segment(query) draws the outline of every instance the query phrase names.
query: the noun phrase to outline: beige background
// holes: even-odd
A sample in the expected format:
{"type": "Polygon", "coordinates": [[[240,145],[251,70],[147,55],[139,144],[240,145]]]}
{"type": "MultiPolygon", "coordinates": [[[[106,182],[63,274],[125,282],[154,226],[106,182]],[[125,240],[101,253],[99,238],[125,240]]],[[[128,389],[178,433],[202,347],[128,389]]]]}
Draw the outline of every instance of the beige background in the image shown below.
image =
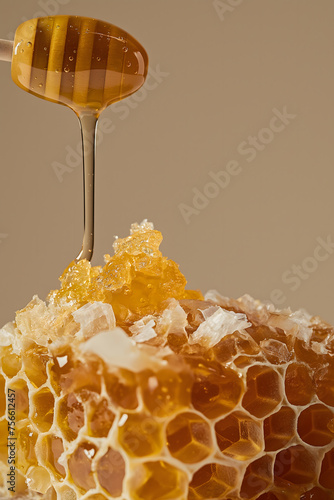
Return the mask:
{"type": "MultiPolygon", "coordinates": [[[[112,131],[105,131],[98,149],[97,170],[96,245],[94,263],[100,263],[104,253],[110,252],[114,235],[126,236],[131,222],[149,218],[164,235],[163,252],[179,263],[192,288],[215,288],[225,295],[237,297],[247,292],[260,299],[269,299],[274,289],[280,289],[281,306],[302,307],[334,323],[333,297],[334,249],[317,251],[317,239],[333,236],[334,84],[334,2],[330,0],[221,0],[219,13],[211,0],[44,0],[1,1],[0,37],[7,38],[24,19],[50,12],[96,17],[123,27],[142,43],[149,53],[151,68],[163,72],[163,77],[150,76],[150,89],[138,97],[104,112],[112,131]],[[194,190],[216,190],[216,196],[186,224],[178,206],[182,203],[192,206],[194,190]],[[240,171],[223,190],[208,185],[210,172],[225,170],[229,160],[238,161],[240,171]],[[262,129],[271,123],[274,107],[281,112],[285,106],[289,115],[296,115],[284,129],[271,137],[262,129]],[[255,155],[240,153],[240,144],[258,134],[268,142],[250,163],[246,160],[255,155]],[[293,282],[293,265],[305,266],[309,271],[293,282]],[[315,250],[318,261],[311,260],[315,250]]],[[[63,107],[43,101],[25,93],[11,82],[9,63],[0,63],[1,150],[0,245],[1,269],[0,294],[0,323],[5,323],[36,294],[44,298],[49,289],[57,286],[57,277],[80,250],[82,235],[82,179],[80,166],[74,166],[59,182],[54,169],[55,162],[65,164],[67,146],[75,149],[80,139],[78,123],[74,113],[63,107]]]]}

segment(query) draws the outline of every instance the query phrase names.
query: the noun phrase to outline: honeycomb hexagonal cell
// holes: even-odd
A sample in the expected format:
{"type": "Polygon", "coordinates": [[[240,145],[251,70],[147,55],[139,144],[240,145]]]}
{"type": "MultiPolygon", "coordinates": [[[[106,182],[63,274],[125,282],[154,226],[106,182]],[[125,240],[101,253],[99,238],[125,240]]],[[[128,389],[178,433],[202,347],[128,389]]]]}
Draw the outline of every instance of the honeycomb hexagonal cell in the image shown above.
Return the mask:
{"type": "Polygon", "coordinates": [[[141,383],[143,399],[145,405],[148,410],[158,417],[166,417],[172,415],[178,411],[189,407],[191,396],[192,378],[188,372],[184,371],[179,373],[166,368],[166,370],[161,370],[156,374],[151,371],[144,372],[141,378],[141,383]]]}
{"type": "Polygon", "coordinates": [[[218,344],[213,347],[215,358],[219,363],[225,364],[233,360],[236,356],[241,354],[247,356],[257,356],[260,352],[260,348],[258,344],[249,336],[246,338],[238,333],[239,332],[234,332],[233,334],[223,337],[218,344]]]}
{"type": "Polygon", "coordinates": [[[89,435],[96,437],[107,437],[110,430],[115,419],[115,415],[109,407],[109,402],[104,398],[97,402],[93,400],[90,403],[91,408],[91,412],[89,416],[89,435]]]}
{"type": "Polygon", "coordinates": [[[11,350],[2,357],[1,362],[1,367],[5,375],[9,378],[11,378],[17,375],[20,370],[22,366],[22,362],[21,357],[14,353],[11,350]]]}
{"type": "Polygon", "coordinates": [[[313,454],[307,449],[301,445],[296,445],[281,451],[276,456],[274,468],[275,483],[279,486],[287,488],[290,485],[304,486],[305,485],[312,484],[317,464],[317,456],[313,454]]]}
{"type": "Polygon", "coordinates": [[[243,481],[241,486],[240,493],[241,498],[249,499],[253,498],[258,495],[265,491],[272,483],[273,475],[273,456],[265,455],[260,458],[249,464],[244,474],[243,481]]]}
{"type": "Polygon", "coordinates": [[[239,412],[234,412],[216,423],[215,428],[216,435],[218,446],[222,453],[236,460],[244,461],[254,457],[262,451],[264,444],[262,424],[245,413],[239,412]]]}
{"type": "Polygon", "coordinates": [[[266,339],[261,342],[261,346],[262,352],[267,360],[273,365],[284,364],[291,360],[293,356],[292,355],[286,343],[275,339],[266,339]]]}
{"type": "Polygon", "coordinates": [[[291,363],[287,368],[285,378],[285,393],[288,400],[290,404],[297,406],[303,406],[308,405],[311,401],[315,393],[314,383],[310,375],[309,369],[306,365],[299,363],[291,363]]]}
{"type": "Polygon", "coordinates": [[[329,362],[323,364],[318,367],[315,373],[315,377],[316,392],[318,397],[320,401],[329,406],[334,406],[334,364],[330,359],[329,362]]]}
{"type": "Polygon", "coordinates": [[[49,472],[45,468],[41,466],[33,466],[29,468],[26,474],[27,481],[31,489],[41,494],[45,494],[51,486],[51,480],[49,472]]]}
{"type": "Polygon", "coordinates": [[[16,315],[16,321],[0,329],[0,498],[8,499],[7,481],[9,453],[15,453],[16,495],[24,500],[226,500],[334,500],[334,329],[316,317],[312,318],[304,312],[278,311],[247,296],[234,300],[210,291],[205,298],[198,292],[185,290],[185,279],[176,267],[157,250],[162,237],[147,222],[133,227],[133,234],[124,240],[117,240],[115,257],[106,256],[106,266],[93,268],[87,261],[72,263],[62,277],[62,289],[51,293],[47,304],[36,298],[16,315]]]}
{"type": "Polygon", "coordinates": [[[138,405],[137,390],[137,383],[136,376],[129,370],[119,370],[117,374],[108,372],[108,370],[104,370],[104,378],[107,392],[112,402],[118,407],[128,410],[132,410],[136,409],[138,405]]]}
{"type": "MultiPolygon", "coordinates": [[[[58,371],[57,376],[58,374],[57,381],[64,394],[74,392],[84,396],[90,393],[100,394],[101,390],[101,374],[102,368],[100,362],[94,359],[89,361],[89,363],[84,363],[74,357],[73,362],[67,362],[63,368],[65,371],[58,371]]],[[[65,356],[61,356],[62,359],[65,356]]],[[[68,358],[72,360],[73,358],[68,358]]]]}
{"type": "Polygon", "coordinates": [[[288,406],[282,406],[278,412],[272,414],[264,420],[264,427],[265,450],[268,451],[276,451],[285,447],[296,435],[296,415],[294,410],[288,406]]]}
{"type": "Polygon", "coordinates": [[[166,429],[167,443],[168,448],[172,456],[185,463],[196,463],[208,457],[213,450],[213,446],[210,426],[206,421],[197,414],[188,412],[179,414],[172,420],[168,424],[166,429]]]}
{"type": "Polygon", "coordinates": [[[214,500],[218,498],[227,498],[227,495],[236,487],[238,478],[238,473],[235,468],[226,466],[216,463],[210,463],[205,465],[195,472],[190,483],[189,488],[188,500],[214,500]]]}
{"type": "Polygon", "coordinates": [[[28,418],[29,414],[30,404],[29,392],[27,384],[25,380],[21,379],[16,379],[11,381],[10,386],[11,391],[15,391],[15,415],[16,421],[19,421],[28,418]]]}
{"type": "Polygon", "coordinates": [[[76,448],[73,454],[69,457],[68,461],[68,465],[69,471],[74,482],[78,487],[84,491],[88,491],[95,488],[95,482],[93,473],[92,468],[93,459],[95,455],[97,450],[96,446],[92,444],[87,442],[83,442],[76,448]]]}
{"type": "Polygon", "coordinates": [[[334,412],[327,407],[321,404],[316,404],[310,406],[299,414],[297,430],[300,437],[305,443],[315,446],[325,446],[334,441],[334,429],[331,430],[331,424],[334,418],[334,412]]]}
{"type": "Polygon", "coordinates": [[[131,480],[131,488],[133,500],[174,500],[184,498],[186,495],[188,479],[186,474],[183,470],[179,469],[165,461],[144,462],[140,465],[131,480]]]}
{"type": "Polygon", "coordinates": [[[118,439],[120,444],[127,454],[134,457],[143,457],[157,454],[162,449],[164,440],[161,425],[149,414],[140,413],[142,414],[123,414],[118,423],[118,439]]]}
{"type": "Polygon", "coordinates": [[[15,492],[16,494],[19,498],[23,496],[23,497],[27,496],[28,492],[28,484],[27,477],[19,472],[18,472],[16,477],[15,492]]]}
{"type": "Polygon", "coordinates": [[[67,500],[78,500],[78,496],[75,490],[71,487],[67,485],[62,485],[58,487],[57,492],[57,500],[58,500],[58,496],[60,499],[67,500]]]}
{"type": "Polygon", "coordinates": [[[44,384],[47,380],[47,370],[46,366],[49,360],[50,360],[50,356],[47,349],[34,343],[32,343],[30,347],[26,349],[22,357],[23,364],[25,373],[31,382],[35,387],[39,387],[44,384]]]}
{"type": "Polygon", "coordinates": [[[71,393],[66,396],[60,400],[57,419],[58,419],[58,425],[62,432],[66,440],[73,441],[78,435],[79,430],[84,426],[85,418],[85,413],[83,404],[79,401],[77,396],[73,393],[71,393]]]}
{"type": "Polygon", "coordinates": [[[17,448],[18,468],[22,474],[26,474],[27,471],[31,466],[38,465],[38,462],[35,449],[36,447],[37,435],[31,425],[27,424],[22,426],[20,425],[16,435],[17,437],[17,448]]]}
{"type": "Polygon", "coordinates": [[[191,360],[191,363],[194,367],[195,380],[192,387],[191,398],[192,403],[195,409],[202,413],[210,419],[214,419],[223,415],[234,409],[238,403],[241,397],[243,389],[243,383],[239,376],[233,370],[226,368],[215,362],[210,363],[202,359],[203,360],[191,360]]]}
{"type": "Polygon", "coordinates": [[[43,437],[40,447],[40,457],[43,464],[59,481],[66,476],[66,470],[64,466],[59,462],[59,458],[60,458],[64,451],[64,444],[62,438],[52,434],[43,437]]]}
{"type": "Polygon", "coordinates": [[[121,496],[123,489],[123,483],[126,471],[125,468],[125,462],[123,457],[119,452],[109,448],[107,452],[103,457],[99,459],[97,466],[97,475],[100,486],[103,488],[114,498],[121,496]]]}
{"type": "Polygon", "coordinates": [[[242,406],[253,415],[259,418],[265,417],[275,409],[282,402],[283,394],[282,380],[280,374],[275,370],[267,366],[256,365],[249,368],[247,372],[247,388],[242,401],[242,406]]]}
{"type": "Polygon", "coordinates": [[[319,484],[325,488],[334,491],[334,448],[326,453],[324,457],[322,462],[320,475],[319,480],[319,484]]]}
{"type": "Polygon", "coordinates": [[[55,402],[54,397],[49,388],[46,387],[41,389],[33,395],[32,400],[33,408],[33,412],[32,419],[34,423],[40,432],[45,432],[49,431],[51,427],[53,422],[54,410],[54,404],[55,402]]]}

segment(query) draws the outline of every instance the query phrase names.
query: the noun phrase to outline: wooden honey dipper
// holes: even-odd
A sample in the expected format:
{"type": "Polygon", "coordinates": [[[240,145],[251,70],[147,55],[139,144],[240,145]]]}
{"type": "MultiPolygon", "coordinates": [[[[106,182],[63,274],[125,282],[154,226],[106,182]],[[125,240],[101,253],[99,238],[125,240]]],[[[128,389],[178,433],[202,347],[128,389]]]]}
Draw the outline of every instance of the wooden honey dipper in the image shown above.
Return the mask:
{"type": "Polygon", "coordinates": [[[108,106],[136,92],[143,84],[147,75],[148,57],[145,50],[133,37],[123,30],[106,22],[80,16],[51,16],[26,21],[17,28],[14,41],[0,40],[0,60],[11,61],[11,72],[13,81],[21,88],[38,97],[67,106],[74,110],[80,120],[83,140],[84,164],[84,182],[85,204],[84,214],[85,230],[82,248],[76,260],[85,258],[91,261],[94,244],[94,188],[95,166],[95,135],[98,116],[108,106]]]}

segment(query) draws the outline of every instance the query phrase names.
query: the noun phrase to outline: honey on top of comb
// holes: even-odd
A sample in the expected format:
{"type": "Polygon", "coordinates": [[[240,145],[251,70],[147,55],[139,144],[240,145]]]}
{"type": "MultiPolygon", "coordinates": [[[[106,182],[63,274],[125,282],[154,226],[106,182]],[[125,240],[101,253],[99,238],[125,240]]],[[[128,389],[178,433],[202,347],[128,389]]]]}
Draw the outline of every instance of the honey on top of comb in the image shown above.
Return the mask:
{"type": "Polygon", "coordinates": [[[148,58],[145,50],[133,37],[123,30],[106,22],[80,16],[53,16],[29,20],[20,25],[16,30],[12,63],[12,78],[19,87],[43,99],[65,105],[71,108],[79,115],[84,112],[98,115],[109,105],[130,95],[140,88],[144,82],[147,74],[148,58]]]}

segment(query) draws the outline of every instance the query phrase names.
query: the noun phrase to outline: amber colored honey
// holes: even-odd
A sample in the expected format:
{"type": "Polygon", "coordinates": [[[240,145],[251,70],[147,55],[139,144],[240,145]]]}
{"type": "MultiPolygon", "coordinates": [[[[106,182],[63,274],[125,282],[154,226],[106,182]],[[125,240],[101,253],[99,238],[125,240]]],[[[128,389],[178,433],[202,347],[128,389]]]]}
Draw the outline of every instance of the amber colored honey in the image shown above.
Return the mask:
{"type": "Polygon", "coordinates": [[[147,71],[148,60],[145,50],[135,39],[123,30],[115,26],[99,20],[75,16],[53,16],[29,20],[20,25],[16,31],[12,64],[12,77],[15,83],[25,90],[41,98],[69,106],[78,114],[89,110],[99,113],[107,106],[133,93],[143,84],[147,71]]]}

